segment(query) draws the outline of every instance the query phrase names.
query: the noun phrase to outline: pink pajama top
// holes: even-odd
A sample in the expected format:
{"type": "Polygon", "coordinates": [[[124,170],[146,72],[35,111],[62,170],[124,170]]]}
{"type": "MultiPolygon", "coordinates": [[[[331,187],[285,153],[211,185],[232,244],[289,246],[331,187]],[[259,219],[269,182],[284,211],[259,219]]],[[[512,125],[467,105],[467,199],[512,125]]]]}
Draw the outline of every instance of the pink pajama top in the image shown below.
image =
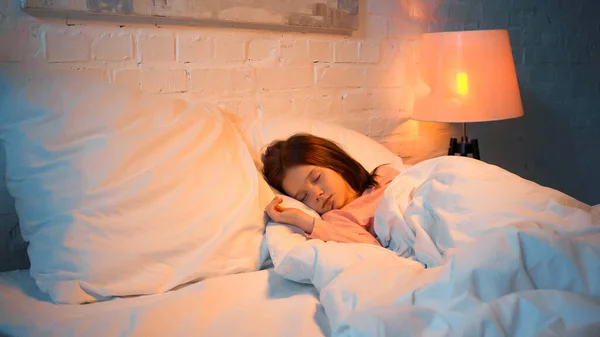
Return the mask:
{"type": "Polygon", "coordinates": [[[341,243],[367,243],[376,245],[380,245],[379,243],[371,232],[373,225],[375,212],[378,205],[388,184],[399,174],[399,171],[389,166],[381,166],[376,171],[379,187],[368,189],[359,197],[349,203],[340,209],[332,210],[323,214],[320,221],[319,217],[315,221],[313,231],[308,237],[312,239],[320,239],[324,241],[333,241],[341,243]]]}

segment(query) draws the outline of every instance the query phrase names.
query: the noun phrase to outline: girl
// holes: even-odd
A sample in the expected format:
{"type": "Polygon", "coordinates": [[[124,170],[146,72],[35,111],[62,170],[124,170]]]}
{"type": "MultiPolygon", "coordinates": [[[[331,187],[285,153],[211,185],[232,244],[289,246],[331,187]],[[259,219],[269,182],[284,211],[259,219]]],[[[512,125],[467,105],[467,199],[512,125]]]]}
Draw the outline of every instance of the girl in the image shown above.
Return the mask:
{"type": "Polygon", "coordinates": [[[302,202],[320,214],[322,218],[315,218],[295,208],[284,208],[279,205],[283,200],[278,196],[266,207],[265,211],[273,221],[293,225],[303,230],[311,238],[344,243],[368,243],[380,246],[372,231],[375,211],[386,187],[393,178],[399,174],[397,170],[385,165],[380,166],[370,173],[360,164],[334,143],[326,139],[307,134],[296,134],[284,141],[276,141],[269,145],[262,157],[264,167],[263,172],[268,183],[278,190],[302,202]]]}

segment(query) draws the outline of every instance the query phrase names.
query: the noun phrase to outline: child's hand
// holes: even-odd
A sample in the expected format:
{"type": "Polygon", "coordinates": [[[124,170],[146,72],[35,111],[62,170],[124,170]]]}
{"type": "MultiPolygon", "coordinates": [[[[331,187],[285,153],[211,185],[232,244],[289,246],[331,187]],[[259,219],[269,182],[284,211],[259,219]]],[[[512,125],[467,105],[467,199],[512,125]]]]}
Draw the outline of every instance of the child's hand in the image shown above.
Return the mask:
{"type": "Polygon", "coordinates": [[[282,197],[277,196],[266,206],[265,211],[270,218],[275,222],[293,225],[303,230],[307,233],[311,233],[313,229],[313,224],[314,224],[312,216],[309,215],[295,208],[285,208],[280,205],[283,201],[282,197]]]}
{"type": "Polygon", "coordinates": [[[285,208],[280,205],[283,201],[282,197],[277,196],[266,206],[265,211],[273,221],[281,223],[292,224],[297,221],[303,212],[295,208],[285,208]]]}

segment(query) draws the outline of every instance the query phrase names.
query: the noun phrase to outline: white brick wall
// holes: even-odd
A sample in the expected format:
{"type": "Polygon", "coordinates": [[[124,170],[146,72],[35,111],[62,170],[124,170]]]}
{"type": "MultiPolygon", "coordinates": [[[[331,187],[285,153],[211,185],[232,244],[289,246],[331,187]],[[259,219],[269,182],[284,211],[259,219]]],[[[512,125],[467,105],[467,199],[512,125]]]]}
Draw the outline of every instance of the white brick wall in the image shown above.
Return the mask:
{"type": "Polygon", "coordinates": [[[280,51],[279,60],[284,64],[306,64],[310,62],[309,45],[308,39],[300,39],[296,40],[284,40],[280,41],[280,51]]]}
{"type": "Polygon", "coordinates": [[[107,33],[99,35],[92,43],[92,56],[94,60],[109,61],[128,61],[133,59],[133,38],[131,34],[121,34],[117,33],[107,33]]]}
{"type": "Polygon", "coordinates": [[[48,62],[85,62],[90,60],[93,37],[79,29],[73,29],[69,27],[61,27],[51,26],[46,29],[45,34],[45,38],[46,58],[48,62]]]}
{"type": "MultiPolygon", "coordinates": [[[[0,43],[11,48],[0,48],[0,62],[44,62],[65,71],[77,71],[110,82],[151,92],[205,100],[219,104],[223,108],[244,118],[253,118],[259,113],[301,115],[331,121],[367,134],[382,142],[386,139],[404,137],[403,125],[409,116],[412,102],[411,95],[416,57],[411,51],[420,31],[421,23],[407,16],[406,1],[366,0],[366,6],[361,7],[364,14],[360,30],[349,37],[335,35],[290,33],[171,26],[160,28],[144,26],[78,22],[73,25],[31,17],[19,10],[18,0],[9,0],[8,4],[0,10],[5,20],[0,21],[0,43]]],[[[414,156],[415,152],[400,146],[391,149],[403,156],[414,156]]],[[[418,147],[421,142],[418,135],[406,134],[410,139],[402,140],[418,147]]],[[[430,0],[414,0],[410,4],[426,3],[430,0]]],[[[442,144],[438,152],[443,154],[446,144],[442,144]]],[[[426,153],[420,160],[436,153],[426,153]]]]}
{"type": "Polygon", "coordinates": [[[212,59],[213,47],[213,41],[208,37],[202,37],[198,34],[188,33],[179,33],[177,37],[177,61],[185,63],[195,63],[208,62],[212,59]]]}
{"type": "MultiPolygon", "coordinates": [[[[139,34],[137,34],[136,42],[137,46],[138,62],[142,63],[159,62],[171,62],[175,61],[175,39],[172,32],[165,32],[158,30],[154,31],[143,31],[139,34]]],[[[107,46],[108,48],[112,48],[111,46],[107,46]]]]}
{"type": "Polygon", "coordinates": [[[375,64],[379,62],[380,45],[378,41],[364,41],[359,43],[358,63],[370,63],[375,64]]]}
{"type": "Polygon", "coordinates": [[[327,41],[310,41],[310,61],[317,63],[318,62],[323,63],[327,63],[332,61],[332,46],[331,42],[327,41]]]}
{"type": "Polygon", "coordinates": [[[278,50],[277,45],[279,41],[273,39],[263,38],[259,38],[250,41],[248,45],[248,52],[247,59],[251,61],[261,61],[267,59],[274,58],[277,54],[278,50]]]}
{"type": "Polygon", "coordinates": [[[334,59],[336,63],[358,63],[358,51],[359,43],[356,41],[339,41],[335,43],[335,55],[334,59]]]}
{"type": "Polygon", "coordinates": [[[312,87],[314,84],[314,71],[313,67],[305,66],[295,66],[291,67],[287,66],[282,66],[278,67],[270,67],[257,69],[258,79],[258,84],[260,89],[273,90],[295,89],[312,87]]]}
{"type": "Polygon", "coordinates": [[[223,37],[215,39],[214,44],[214,60],[221,62],[244,62],[246,55],[246,40],[240,38],[232,37],[223,37]]]}
{"type": "Polygon", "coordinates": [[[190,92],[205,95],[215,95],[237,93],[244,93],[253,90],[255,81],[254,69],[250,68],[229,67],[227,68],[218,68],[194,69],[190,71],[191,76],[190,85],[190,92]]]}
{"type": "Polygon", "coordinates": [[[187,91],[187,86],[188,78],[186,70],[182,69],[176,69],[172,70],[168,69],[143,69],[141,73],[141,79],[142,89],[149,92],[160,93],[183,93],[187,91]]]}
{"type": "Polygon", "coordinates": [[[329,65],[317,67],[317,85],[323,87],[350,88],[362,88],[366,86],[366,78],[365,74],[367,70],[363,67],[352,65],[336,65],[329,65]]]}

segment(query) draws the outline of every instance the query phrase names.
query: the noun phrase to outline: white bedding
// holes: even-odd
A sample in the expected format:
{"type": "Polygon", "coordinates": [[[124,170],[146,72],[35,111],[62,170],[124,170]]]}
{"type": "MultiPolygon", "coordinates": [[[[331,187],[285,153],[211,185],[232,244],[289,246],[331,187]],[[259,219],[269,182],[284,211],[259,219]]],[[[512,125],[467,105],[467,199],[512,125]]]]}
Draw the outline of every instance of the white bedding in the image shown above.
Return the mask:
{"type": "Polygon", "coordinates": [[[269,225],[267,233],[270,249],[276,250],[275,271],[290,280],[315,284],[334,336],[597,336],[600,329],[600,211],[554,190],[540,186],[494,166],[468,158],[441,157],[418,164],[403,172],[389,184],[376,213],[375,230],[384,248],[365,244],[340,244],[315,240],[289,240],[293,233],[285,234],[280,224],[269,225]]]}
{"type": "Polygon", "coordinates": [[[213,278],[163,294],[118,299],[83,305],[59,305],[50,303],[49,298],[38,290],[27,271],[13,271],[0,274],[0,336],[100,336],[208,336],[259,336],[263,337],[296,336],[329,336],[328,324],[322,309],[318,304],[317,294],[314,287],[291,282],[280,277],[270,270],[213,278]]]}

